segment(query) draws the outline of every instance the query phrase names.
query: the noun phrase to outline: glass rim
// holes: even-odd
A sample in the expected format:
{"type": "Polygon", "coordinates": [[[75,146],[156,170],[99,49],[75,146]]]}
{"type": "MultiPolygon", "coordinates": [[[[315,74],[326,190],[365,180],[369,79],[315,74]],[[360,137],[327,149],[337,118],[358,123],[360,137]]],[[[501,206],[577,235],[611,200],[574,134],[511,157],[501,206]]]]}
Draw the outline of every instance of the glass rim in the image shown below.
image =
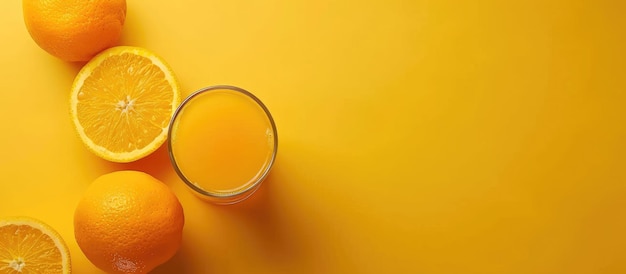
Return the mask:
{"type": "Polygon", "coordinates": [[[273,118],[267,107],[263,103],[260,99],[250,92],[242,88],[230,85],[214,85],[201,88],[195,91],[185,98],[178,106],[174,112],[168,126],[167,142],[170,161],[179,178],[196,193],[202,196],[218,200],[224,200],[228,203],[235,203],[245,199],[255,192],[268,175],[275,161],[278,148],[278,138],[276,126],[273,118]],[[208,92],[216,91],[219,90],[227,90],[236,92],[251,99],[262,109],[269,121],[272,129],[273,139],[273,147],[270,160],[265,166],[261,175],[257,177],[252,183],[248,183],[246,187],[230,192],[217,192],[204,189],[195,184],[184,175],[177,162],[173,153],[172,138],[175,123],[179,115],[187,104],[192,101],[195,97],[208,92]],[[236,200],[232,202],[227,201],[232,199],[236,200]],[[240,196],[244,196],[239,199],[236,199],[240,196]]]}

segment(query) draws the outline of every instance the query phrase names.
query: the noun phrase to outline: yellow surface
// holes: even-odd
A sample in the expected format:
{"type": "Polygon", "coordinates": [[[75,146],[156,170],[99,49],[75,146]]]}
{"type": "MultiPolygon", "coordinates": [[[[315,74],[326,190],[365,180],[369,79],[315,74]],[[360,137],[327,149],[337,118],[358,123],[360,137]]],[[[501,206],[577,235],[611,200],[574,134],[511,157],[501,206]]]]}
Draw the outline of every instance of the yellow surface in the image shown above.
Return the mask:
{"type": "Polygon", "coordinates": [[[74,134],[68,114],[69,88],[80,65],[61,62],[35,46],[22,22],[20,1],[0,2],[1,71],[0,114],[2,118],[0,215],[26,215],[39,218],[56,228],[69,244],[75,273],[98,273],[79,250],[73,237],[72,214],[80,195],[95,177],[114,170],[135,169],[146,171],[170,185],[180,198],[186,215],[182,250],[169,262],[155,273],[626,273],[626,227],[626,1],[578,1],[433,1],[411,0],[369,1],[128,1],[128,14],[122,44],[147,47],[164,57],[179,76],[184,95],[206,85],[229,84],[247,88],[263,100],[274,115],[279,132],[279,153],[272,174],[254,198],[236,206],[213,206],[192,195],[172,170],[165,146],[148,158],[132,164],[112,164],[91,155],[74,134]]]}
{"type": "Polygon", "coordinates": [[[249,188],[266,172],[275,148],[272,133],[273,129],[268,116],[260,105],[248,96],[240,92],[226,89],[208,90],[195,96],[185,104],[172,125],[171,144],[171,150],[178,168],[189,181],[205,191],[227,193],[242,191],[249,188]]]}

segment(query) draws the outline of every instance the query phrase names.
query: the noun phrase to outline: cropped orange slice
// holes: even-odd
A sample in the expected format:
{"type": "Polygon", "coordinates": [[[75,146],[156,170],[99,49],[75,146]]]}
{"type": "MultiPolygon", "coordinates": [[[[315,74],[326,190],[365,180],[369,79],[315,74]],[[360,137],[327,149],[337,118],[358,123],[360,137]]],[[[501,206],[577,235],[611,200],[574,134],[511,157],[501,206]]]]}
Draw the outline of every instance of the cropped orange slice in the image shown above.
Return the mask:
{"type": "Polygon", "coordinates": [[[16,217],[12,218],[0,220],[0,273],[71,273],[71,268],[70,257],[68,249],[65,243],[58,233],[49,226],[35,219],[24,217],[16,217]]]}
{"type": "Polygon", "coordinates": [[[79,136],[89,150],[104,159],[115,162],[131,162],[145,157],[160,147],[166,139],[169,122],[180,101],[179,86],[172,70],[161,58],[146,49],[135,47],[120,46],[107,49],[96,56],[83,67],[74,80],[70,100],[70,113],[79,136]]]}

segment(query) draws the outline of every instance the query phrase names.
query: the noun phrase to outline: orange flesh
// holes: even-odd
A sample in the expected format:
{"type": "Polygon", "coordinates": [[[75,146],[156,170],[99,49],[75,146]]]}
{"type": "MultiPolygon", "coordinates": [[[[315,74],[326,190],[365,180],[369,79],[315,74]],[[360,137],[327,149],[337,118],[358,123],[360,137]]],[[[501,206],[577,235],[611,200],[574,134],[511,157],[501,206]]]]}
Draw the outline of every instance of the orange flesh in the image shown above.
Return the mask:
{"type": "Polygon", "coordinates": [[[242,94],[226,90],[217,90],[203,93],[193,98],[178,115],[177,120],[173,125],[172,140],[172,151],[178,167],[187,179],[202,189],[213,192],[232,192],[244,189],[256,180],[264,172],[271,160],[274,147],[272,126],[269,119],[262,108],[252,99],[242,94]]]}
{"type": "Polygon", "coordinates": [[[0,227],[0,273],[10,273],[29,272],[33,273],[39,271],[47,273],[63,273],[62,254],[52,239],[41,231],[27,225],[8,225],[0,227]],[[21,271],[16,270],[21,268],[21,271]]]}
{"type": "Polygon", "coordinates": [[[78,95],[78,104],[77,111],[80,124],[84,126],[85,134],[96,144],[102,146],[115,153],[127,152],[142,149],[147,146],[162,133],[168,124],[172,107],[172,89],[160,68],[153,64],[151,60],[145,57],[129,54],[124,54],[117,56],[111,56],[95,69],[85,81],[81,90],[78,95]],[[129,67],[120,64],[135,64],[129,67]]]}

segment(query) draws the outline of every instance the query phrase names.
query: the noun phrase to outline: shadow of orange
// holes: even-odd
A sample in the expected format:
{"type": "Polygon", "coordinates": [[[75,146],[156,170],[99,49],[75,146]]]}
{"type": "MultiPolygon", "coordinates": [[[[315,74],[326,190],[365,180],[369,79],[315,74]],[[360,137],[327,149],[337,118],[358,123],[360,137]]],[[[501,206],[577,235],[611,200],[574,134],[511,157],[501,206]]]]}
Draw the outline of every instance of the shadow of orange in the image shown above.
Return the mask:
{"type": "Polygon", "coordinates": [[[60,60],[59,61],[59,62],[63,62],[65,64],[63,65],[70,74],[76,76],[78,73],[87,62],[82,61],[78,62],[67,62],[60,60]]]}
{"type": "Polygon", "coordinates": [[[128,163],[116,163],[103,160],[100,161],[100,165],[106,170],[110,172],[121,170],[135,170],[144,172],[160,180],[165,183],[168,182],[167,175],[174,172],[173,168],[171,165],[166,143],[161,146],[161,147],[149,155],[136,161],[128,163]]]}
{"type": "MultiPolygon", "coordinates": [[[[164,264],[159,266],[149,273],[155,274],[162,273],[191,273],[195,271],[197,272],[197,269],[190,269],[191,264],[186,260],[193,256],[189,253],[193,251],[192,250],[189,245],[194,244],[187,241],[183,241],[182,245],[178,252],[168,261],[164,264]]],[[[211,273],[213,272],[206,269],[202,273],[211,273]]]]}

